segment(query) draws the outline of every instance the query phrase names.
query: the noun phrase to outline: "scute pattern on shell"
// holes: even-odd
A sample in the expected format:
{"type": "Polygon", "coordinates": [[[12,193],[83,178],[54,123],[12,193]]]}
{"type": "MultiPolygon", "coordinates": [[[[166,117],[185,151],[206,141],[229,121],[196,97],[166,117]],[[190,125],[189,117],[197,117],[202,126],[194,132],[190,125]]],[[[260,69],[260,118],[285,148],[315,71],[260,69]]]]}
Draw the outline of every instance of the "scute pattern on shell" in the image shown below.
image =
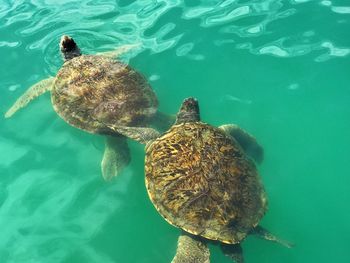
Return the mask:
{"type": "Polygon", "coordinates": [[[246,157],[243,151],[235,140],[219,129],[200,122],[188,123],[173,126],[170,130],[147,147],[145,169],[147,190],[150,198],[158,211],[169,223],[195,235],[199,235],[212,240],[218,240],[225,243],[238,243],[245,237],[250,229],[258,224],[267,209],[267,202],[264,190],[254,164],[251,160],[246,157]]]}
{"type": "Polygon", "coordinates": [[[127,65],[113,59],[107,57],[94,55],[83,55],[67,61],[58,72],[52,92],[52,103],[55,110],[63,119],[73,126],[94,133],[110,133],[104,124],[110,124],[126,126],[144,126],[151,117],[155,114],[158,104],[156,97],[154,93],[143,76],[127,65]]]}

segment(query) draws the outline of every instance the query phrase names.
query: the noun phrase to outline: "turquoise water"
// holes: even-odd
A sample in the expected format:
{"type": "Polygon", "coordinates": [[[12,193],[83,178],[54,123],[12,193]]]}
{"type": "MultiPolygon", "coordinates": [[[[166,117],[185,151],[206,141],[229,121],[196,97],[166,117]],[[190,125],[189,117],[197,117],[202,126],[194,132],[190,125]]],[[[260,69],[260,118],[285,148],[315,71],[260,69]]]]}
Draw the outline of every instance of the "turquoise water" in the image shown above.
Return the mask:
{"type": "MultiPolygon", "coordinates": [[[[350,7],[348,1],[267,0],[261,1],[168,0],[164,1],[139,0],[129,1],[53,1],[49,0],[13,1],[0,0],[0,87],[2,92],[0,110],[2,115],[30,85],[57,72],[62,62],[58,49],[58,41],[62,34],[73,35],[85,54],[109,50],[122,44],[139,43],[141,47],[122,58],[146,76],[159,97],[161,111],[175,113],[184,97],[194,96],[199,99],[203,120],[214,125],[234,122],[254,134],[265,150],[265,160],[259,167],[269,198],[269,210],[261,223],[276,234],[297,244],[292,250],[249,236],[243,244],[246,262],[345,262],[349,259],[350,227],[349,131],[350,99],[350,7]]],[[[158,214],[148,199],[144,185],[143,164],[144,153],[142,145],[131,142],[132,162],[119,177],[109,183],[103,181],[100,172],[100,162],[104,146],[102,137],[85,133],[70,126],[58,117],[51,107],[49,94],[45,94],[10,119],[2,119],[0,126],[0,262],[62,262],[66,263],[159,262],[170,262],[174,254],[179,231],[165,222],[158,214]]],[[[211,246],[212,262],[230,262],[217,247],[211,246]]]]}

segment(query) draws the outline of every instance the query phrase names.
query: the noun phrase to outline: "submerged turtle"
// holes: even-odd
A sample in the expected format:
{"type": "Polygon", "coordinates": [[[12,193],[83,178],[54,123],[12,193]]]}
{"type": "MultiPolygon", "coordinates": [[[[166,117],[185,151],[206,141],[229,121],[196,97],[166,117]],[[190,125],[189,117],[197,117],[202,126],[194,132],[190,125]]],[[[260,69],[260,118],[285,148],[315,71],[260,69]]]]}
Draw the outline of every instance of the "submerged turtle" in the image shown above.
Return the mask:
{"type": "Polygon", "coordinates": [[[290,247],[288,243],[279,239],[260,226],[259,222],[267,210],[267,198],[254,162],[248,157],[240,143],[244,143],[246,147],[261,149],[254,154],[259,160],[262,150],[253,137],[236,126],[226,125],[217,128],[200,121],[198,102],[192,98],[188,98],[183,103],[178,113],[175,124],[166,132],[162,135],[151,128],[111,127],[125,135],[137,140],[142,143],[147,143],[145,163],[146,185],[149,197],[157,210],[167,222],[183,230],[183,234],[179,237],[177,252],[172,263],[209,262],[209,251],[206,245],[208,241],[219,243],[224,253],[238,262],[243,262],[242,250],[239,244],[249,234],[255,234],[265,239],[277,242],[290,247]]]}
{"type": "Polygon", "coordinates": [[[117,61],[115,57],[136,46],[132,45],[122,46],[113,51],[91,55],[83,55],[75,42],[71,37],[64,35],[60,41],[60,50],[64,59],[64,63],[56,76],[45,79],[35,84],[24,93],[5,114],[6,119],[11,117],[16,111],[25,106],[33,99],[47,91],[51,91],[51,100],[54,109],[61,118],[74,127],[93,133],[111,135],[106,137],[106,145],[101,165],[103,177],[108,180],[117,175],[120,171],[130,160],[129,151],[125,137],[111,130],[106,126],[113,124],[124,126],[146,126],[160,122],[164,125],[167,121],[167,116],[157,112],[158,101],[155,94],[142,75],[127,65],[117,61]]]}

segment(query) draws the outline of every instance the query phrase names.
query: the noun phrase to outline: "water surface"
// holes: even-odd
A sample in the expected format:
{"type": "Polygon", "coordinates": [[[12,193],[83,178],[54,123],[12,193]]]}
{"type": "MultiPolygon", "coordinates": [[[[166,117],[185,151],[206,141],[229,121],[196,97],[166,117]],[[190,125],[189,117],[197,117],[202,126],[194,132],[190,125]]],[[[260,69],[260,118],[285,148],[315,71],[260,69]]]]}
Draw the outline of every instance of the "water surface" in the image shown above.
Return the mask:
{"type": "MultiPolygon", "coordinates": [[[[50,0],[12,1],[0,0],[0,81],[1,95],[0,112],[4,114],[18,96],[34,83],[55,73],[63,63],[57,48],[61,34],[73,35],[84,53],[95,53],[112,49],[123,44],[139,43],[140,47],[122,58],[146,76],[159,97],[161,111],[175,113],[184,97],[193,96],[199,98],[203,120],[214,125],[236,123],[254,135],[265,148],[265,159],[259,169],[269,197],[269,210],[261,223],[278,235],[296,243],[296,248],[288,249],[250,236],[243,244],[246,262],[347,262],[350,239],[349,185],[350,75],[350,7],[347,1],[268,0],[264,1],[207,0],[185,1],[178,0],[156,1],[146,0],[122,1],[54,1],[50,0]]],[[[170,262],[174,254],[179,231],[165,222],[158,214],[148,199],[144,185],[143,162],[143,146],[131,142],[132,162],[120,176],[110,183],[103,182],[100,173],[100,162],[103,151],[103,138],[74,129],[58,117],[51,107],[49,94],[45,94],[10,119],[0,121],[0,261],[8,263],[34,262],[94,263],[131,262],[170,262]]],[[[211,247],[213,262],[230,262],[217,247],[211,247]]]]}

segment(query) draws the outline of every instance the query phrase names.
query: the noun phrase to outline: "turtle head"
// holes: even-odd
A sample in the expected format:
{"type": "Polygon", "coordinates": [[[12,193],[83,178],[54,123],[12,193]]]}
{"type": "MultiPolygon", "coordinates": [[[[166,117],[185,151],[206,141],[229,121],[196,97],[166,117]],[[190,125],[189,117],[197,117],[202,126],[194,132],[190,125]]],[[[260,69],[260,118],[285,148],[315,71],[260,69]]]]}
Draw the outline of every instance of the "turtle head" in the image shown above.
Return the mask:
{"type": "Polygon", "coordinates": [[[61,38],[59,46],[60,46],[60,50],[63,57],[65,61],[69,60],[73,58],[81,55],[80,49],[79,48],[73,39],[73,38],[70,37],[66,35],[63,35],[61,38]]]}
{"type": "Polygon", "coordinates": [[[189,122],[193,122],[200,121],[200,116],[199,107],[197,99],[191,97],[184,100],[176,117],[176,124],[184,123],[189,122]]]}

